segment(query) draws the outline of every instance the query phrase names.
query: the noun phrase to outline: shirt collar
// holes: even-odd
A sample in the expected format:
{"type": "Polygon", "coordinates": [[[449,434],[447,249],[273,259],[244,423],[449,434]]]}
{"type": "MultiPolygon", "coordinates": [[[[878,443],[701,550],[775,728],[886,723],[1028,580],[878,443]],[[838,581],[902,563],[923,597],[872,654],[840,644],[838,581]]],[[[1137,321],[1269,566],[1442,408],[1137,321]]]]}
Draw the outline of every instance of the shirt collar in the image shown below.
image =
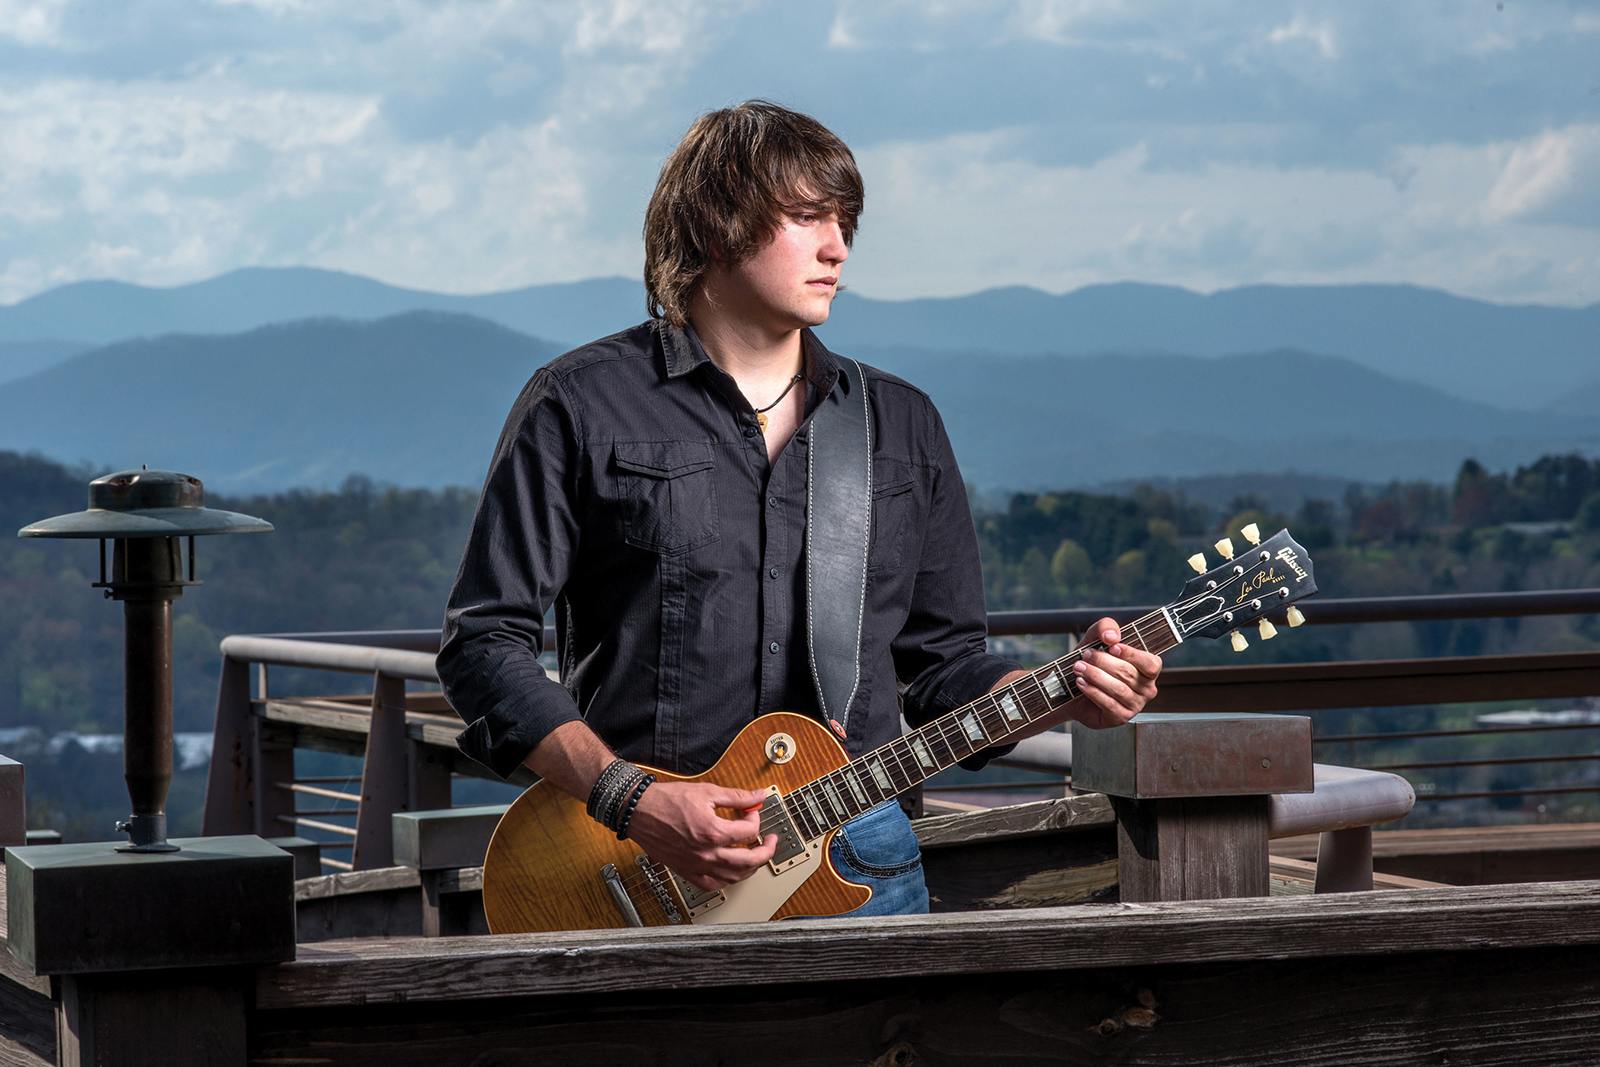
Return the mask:
{"type": "MultiPolygon", "coordinates": [[[[657,322],[668,378],[679,378],[712,361],[690,323],[680,329],[659,318],[657,322]]],[[[802,341],[810,370],[808,382],[819,397],[828,395],[841,379],[837,357],[826,348],[809,328],[802,331],[802,341]]],[[[843,388],[848,389],[848,379],[843,379],[843,388]]]]}

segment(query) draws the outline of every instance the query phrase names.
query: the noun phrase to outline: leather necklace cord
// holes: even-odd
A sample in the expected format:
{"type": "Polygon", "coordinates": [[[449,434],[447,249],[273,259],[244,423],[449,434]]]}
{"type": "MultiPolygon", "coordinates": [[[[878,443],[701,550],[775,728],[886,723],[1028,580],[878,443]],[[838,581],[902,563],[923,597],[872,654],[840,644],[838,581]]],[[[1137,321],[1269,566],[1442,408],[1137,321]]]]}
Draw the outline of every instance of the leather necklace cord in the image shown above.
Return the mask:
{"type": "Polygon", "coordinates": [[[769,421],[765,413],[776,407],[788,394],[798,382],[802,380],[803,374],[796,373],[785,388],[771,404],[755,410],[759,427],[764,434],[769,421]]]}

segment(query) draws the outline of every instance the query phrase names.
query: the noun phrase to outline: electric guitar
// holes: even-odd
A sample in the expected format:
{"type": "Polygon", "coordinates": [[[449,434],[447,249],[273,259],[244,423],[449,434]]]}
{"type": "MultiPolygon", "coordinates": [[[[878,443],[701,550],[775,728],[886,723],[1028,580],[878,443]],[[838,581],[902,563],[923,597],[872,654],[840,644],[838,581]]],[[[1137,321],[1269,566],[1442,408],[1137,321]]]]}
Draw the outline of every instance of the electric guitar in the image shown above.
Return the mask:
{"type": "MultiPolygon", "coordinates": [[[[774,857],[746,879],[714,892],[696,887],[586,816],[585,804],[544,781],[533,785],[509,807],[491,838],[483,873],[484,908],[491,932],[506,933],[754,921],[847,913],[870,900],[872,890],[840,877],[828,856],[831,836],[843,823],[979,751],[1002,743],[1080,695],[1072,667],[1084,648],[1104,648],[1099,642],[1092,642],[853,761],[829,730],[808,716],[783,711],[763,716],[745,727],[713,767],[694,777],[653,771],[661,782],[708,781],[732,788],[767,791],[761,811],[761,833],[779,838],[774,857]]],[[[1235,557],[1228,539],[1216,543],[1227,561],[1208,571],[1200,553],[1188,560],[1199,573],[1174,602],[1120,628],[1124,643],[1159,654],[1190,638],[1231,636],[1237,650],[1246,646],[1238,628],[1256,622],[1264,639],[1276,633],[1266,614],[1286,607],[1291,627],[1304,621],[1293,602],[1317,592],[1311,560],[1285,529],[1263,543],[1252,525],[1243,531],[1253,547],[1235,557]]]]}

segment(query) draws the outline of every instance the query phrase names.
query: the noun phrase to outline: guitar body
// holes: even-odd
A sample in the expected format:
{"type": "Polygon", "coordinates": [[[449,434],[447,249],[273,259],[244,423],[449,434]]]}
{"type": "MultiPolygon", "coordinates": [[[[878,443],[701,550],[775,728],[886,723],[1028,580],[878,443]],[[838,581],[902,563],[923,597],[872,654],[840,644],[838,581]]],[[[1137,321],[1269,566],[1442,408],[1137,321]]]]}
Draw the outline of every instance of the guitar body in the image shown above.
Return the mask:
{"type": "MultiPolygon", "coordinates": [[[[838,915],[868,902],[872,890],[841,878],[828,857],[832,831],[805,845],[806,855],[779,872],[766,864],[745,880],[724,889],[721,901],[696,907],[694,894],[658,874],[654,882],[637,864],[642,851],[632,841],[623,841],[587,816],[584,803],[543,781],[531,787],[510,806],[495,830],[485,860],[483,880],[484,907],[490,930],[495,934],[627,927],[630,923],[602,872],[611,864],[643,926],[670,925],[675,914],[682,923],[711,923],[838,915]]],[[[783,712],[762,716],[743,729],[713,768],[690,778],[648,768],[663,782],[703,781],[737,789],[776,789],[784,795],[849,762],[843,748],[825,728],[807,716],[783,712]],[[780,763],[768,757],[770,741],[781,734],[789,738],[789,759],[780,763]]]]}

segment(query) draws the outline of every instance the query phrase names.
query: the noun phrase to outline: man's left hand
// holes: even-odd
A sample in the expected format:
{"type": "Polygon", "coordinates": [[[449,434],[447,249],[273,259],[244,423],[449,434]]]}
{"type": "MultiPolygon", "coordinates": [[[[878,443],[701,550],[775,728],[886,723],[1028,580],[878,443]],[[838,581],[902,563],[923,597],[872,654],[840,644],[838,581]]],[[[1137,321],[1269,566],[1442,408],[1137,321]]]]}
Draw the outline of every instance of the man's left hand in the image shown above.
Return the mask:
{"type": "MultiPolygon", "coordinates": [[[[1157,693],[1156,680],[1162,667],[1160,656],[1122,644],[1120,629],[1114,620],[1108,617],[1100,620],[1084,635],[1084,646],[1098,641],[1106,647],[1099,649],[1084,648],[1079,661],[1074,664],[1075,677],[1081,696],[1020,735],[1027,736],[1073,718],[1092,728],[1101,729],[1126,723],[1139,713],[1157,693]]],[[[1004,676],[994,688],[999,689],[1027,676],[1029,672],[1017,671],[1004,676]]]]}
{"type": "Polygon", "coordinates": [[[1101,729],[1126,723],[1139,713],[1157,693],[1156,681],[1162,666],[1161,657],[1122,643],[1120,630],[1114,620],[1108,617],[1098,621],[1085,636],[1085,646],[1096,638],[1106,647],[1102,651],[1084,648],[1074,669],[1082,697],[1072,702],[1072,717],[1092,728],[1101,729]]]}

